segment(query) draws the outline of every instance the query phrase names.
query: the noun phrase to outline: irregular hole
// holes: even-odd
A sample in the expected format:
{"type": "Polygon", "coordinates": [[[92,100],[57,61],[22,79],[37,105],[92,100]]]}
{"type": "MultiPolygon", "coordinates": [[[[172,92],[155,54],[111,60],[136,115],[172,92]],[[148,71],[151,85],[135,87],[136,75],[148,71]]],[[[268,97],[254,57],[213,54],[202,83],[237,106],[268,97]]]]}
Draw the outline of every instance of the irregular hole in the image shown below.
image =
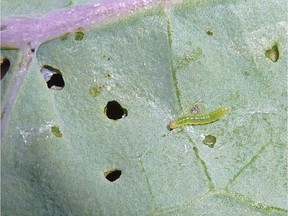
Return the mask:
{"type": "Polygon", "coordinates": [[[41,70],[41,72],[47,84],[47,86],[49,89],[60,90],[65,86],[65,83],[61,73],[60,70],[59,70],[48,65],[44,65],[41,70]]]}
{"type": "Polygon", "coordinates": [[[75,36],[74,37],[75,41],[79,41],[83,40],[85,34],[84,33],[84,29],[82,28],[80,28],[75,31],[75,36]]]}
{"type": "Polygon", "coordinates": [[[109,101],[104,109],[104,112],[109,119],[117,120],[125,117],[129,114],[128,113],[127,109],[123,108],[117,101],[113,100],[114,101],[109,101]]]}
{"type": "Polygon", "coordinates": [[[119,179],[122,173],[122,171],[120,170],[116,170],[118,169],[110,171],[104,173],[105,178],[109,181],[112,182],[113,182],[118,179],[119,179]]]}
{"type": "Polygon", "coordinates": [[[265,51],[265,56],[271,60],[271,61],[276,62],[278,61],[279,57],[279,52],[278,45],[276,44],[270,49],[265,51]]]}
{"type": "Polygon", "coordinates": [[[1,58],[1,80],[2,80],[8,71],[10,67],[10,61],[6,58],[1,58]]]}
{"type": "Polygon", "coordinates": [[[202,142],[204,142],[202,143],[208,146],[208,147],[213,148],[216,142],[216,137],[212,135],[205,135],[205,137],[202,142]]]}
{"type": "Polygon", "coordinates": [[[57,89],[62,89],[64,86],[64,82],[63,78],[61,74],[53,74],[51,78],[47,83],[48,88],[57,89]]]}
{"type": "Polygon", "coordinates": [[[51,131],[54,136],[60,138],[62,137],[62,133],[59,127],[59,126],[54,125],[54,126],[51,127],[51,131]]]}

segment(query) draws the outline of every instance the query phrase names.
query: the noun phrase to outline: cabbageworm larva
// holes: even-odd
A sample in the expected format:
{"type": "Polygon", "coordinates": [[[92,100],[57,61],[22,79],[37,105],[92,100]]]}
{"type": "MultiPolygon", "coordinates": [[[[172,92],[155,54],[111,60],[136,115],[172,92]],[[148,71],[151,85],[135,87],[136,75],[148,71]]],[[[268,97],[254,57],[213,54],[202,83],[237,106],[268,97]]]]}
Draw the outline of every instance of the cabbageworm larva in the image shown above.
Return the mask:
{"type": "Polygon", "coordinates": [[[218,120],[219,119],[229,112],[229,109],[226,107],[221,107],[209,113],[205,114],[189,114],[183,115],[170,122],[169,127],[171,130],[182,126],[191,125],[199,125],[211,123],[218,120]]]}

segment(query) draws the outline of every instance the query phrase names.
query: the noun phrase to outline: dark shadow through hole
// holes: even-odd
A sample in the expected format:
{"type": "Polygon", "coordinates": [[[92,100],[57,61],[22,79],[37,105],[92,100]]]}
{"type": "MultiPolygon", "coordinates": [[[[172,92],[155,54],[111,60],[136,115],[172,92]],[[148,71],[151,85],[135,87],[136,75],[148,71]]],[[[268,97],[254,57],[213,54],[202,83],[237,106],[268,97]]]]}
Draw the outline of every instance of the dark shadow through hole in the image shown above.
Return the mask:
{"type": "Polygon", "coordinates": [[[114,101],[109,101],[104,109],[104,111],[106,115],[109,119],[117,120],[125,117],[129,114],[128,113],[127,109],[123,108],[118,102],[113,100],[114,101]]]}
{"type": "Polygon", "coordinates": [[[60,90],[65,86],[65,83],[62,74],[59,70],[48,65],[44,65],[41,70],[41,72],[47,84],[47,86],[49,89],[60,90]]]}
{"type": "Polygon", "coordinates": [[[10,67],[10,62],[7,58],[3,58],[2,60],[1,58],[1,80],[2,80],[8,71],[10,67]]]}
{"type": "Polygon", "coordinates": [[[47,83],[48,88],[52,88],[54,86],[62,87],[63,88],[65,84],[64,85],[64,81],[63,78],[61,74],[53,74],[50,79],[47,83]]]}
{"type": "Polygon", "coordinates": [[[121,175],[122,174],[121,170],[111,170],[113,171],[109,171],[104,173],[105,177],[108,181],[113,182],[118,179],[121,175]]]}

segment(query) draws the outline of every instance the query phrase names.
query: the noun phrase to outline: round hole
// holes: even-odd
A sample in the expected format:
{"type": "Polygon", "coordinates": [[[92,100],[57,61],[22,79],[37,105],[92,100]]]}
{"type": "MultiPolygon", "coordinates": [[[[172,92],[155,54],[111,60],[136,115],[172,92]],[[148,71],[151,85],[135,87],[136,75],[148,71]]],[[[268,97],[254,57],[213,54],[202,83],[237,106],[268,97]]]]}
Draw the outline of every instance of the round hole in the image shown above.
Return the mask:
{"type": "Polygon", "coordinates": [[[117,120],[125,117],[129,114],[128,113],[127,109],[123,108],[117,101],[109,101],[104,109],[104,112],[109,119],[117,120]]]}
{"type": "Polygon", "coordinates": [[[112,182],[113,182],[118,179],[119,179],[122,173],[122,171],[120,170],[116,170],[118,169],[110,171],[104,173],[105,178],[109,181],[112,182]]]}
{"type": "Polygon", "coordinates": [[[10,62],[7,58],[3,58],[3,60],[1,57],[1,80],[2,80],[8,71],[10,67],[10,62]]]}

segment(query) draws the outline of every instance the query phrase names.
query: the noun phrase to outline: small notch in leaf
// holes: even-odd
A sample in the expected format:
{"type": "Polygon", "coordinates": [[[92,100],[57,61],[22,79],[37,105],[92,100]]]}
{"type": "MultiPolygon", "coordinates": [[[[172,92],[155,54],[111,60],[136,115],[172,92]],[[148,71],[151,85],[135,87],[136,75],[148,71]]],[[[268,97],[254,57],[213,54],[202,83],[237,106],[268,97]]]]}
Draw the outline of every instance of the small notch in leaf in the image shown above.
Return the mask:
{"type": "Polygon", "coordinates": [[[117,169],[110,171],[104,173],[105,178],[109,181],[112,182],[113,182],[120,178],[120,177],[122,173],[122,171],[117,169]]]}
{"type": "Polygon", "coordinates": [[[113,100],[114,101],[109,101],[104,109],[104,112],[109,119],[117,120],[125,117],[129,114],[128,113],[127,109],[123,108],[117,101],[113,100]]]}
{"type": "Polygon", "coordinates": [[[47,84],[47,87],[50,89],[56,90],[60,90],[64,88],[65,84],[62,74],[59,70],[48,65],[44,65],[41,70],[41,72],[47,84]]]}
{"type": "Polygon", "coordinates": [[[1,58],[1,80],[2,80],[8,71],[10,67],[10,61],[6,58],[1,58]]]}

